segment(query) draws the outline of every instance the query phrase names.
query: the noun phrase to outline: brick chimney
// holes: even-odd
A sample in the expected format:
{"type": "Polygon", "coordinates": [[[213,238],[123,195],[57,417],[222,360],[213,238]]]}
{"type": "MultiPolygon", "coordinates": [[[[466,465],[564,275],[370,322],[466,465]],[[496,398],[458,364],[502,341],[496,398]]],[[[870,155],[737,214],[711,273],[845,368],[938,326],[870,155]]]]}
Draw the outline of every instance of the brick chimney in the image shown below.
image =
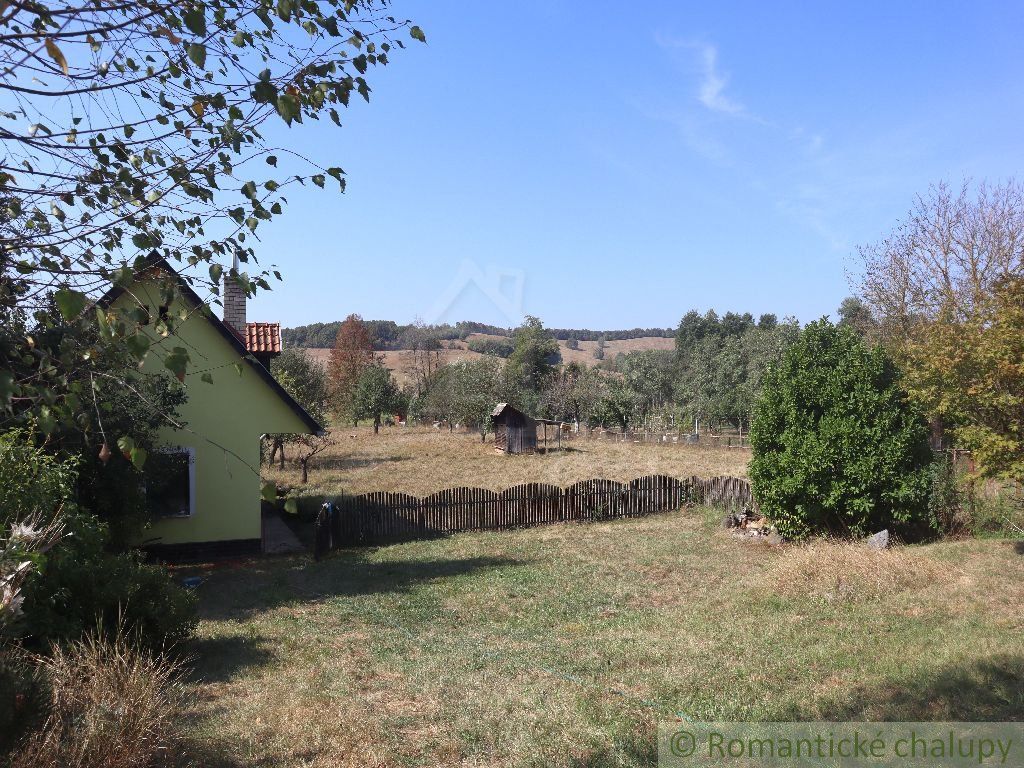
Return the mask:
{"type": "Polygon", "coordinates": [[[244,338],[246,331],[246,292],[238,283],[235,278],[239,273],[239,263],[236,255],[231,270],[224,277],[223,303],[224,311],[223,320],[244,338]]]}

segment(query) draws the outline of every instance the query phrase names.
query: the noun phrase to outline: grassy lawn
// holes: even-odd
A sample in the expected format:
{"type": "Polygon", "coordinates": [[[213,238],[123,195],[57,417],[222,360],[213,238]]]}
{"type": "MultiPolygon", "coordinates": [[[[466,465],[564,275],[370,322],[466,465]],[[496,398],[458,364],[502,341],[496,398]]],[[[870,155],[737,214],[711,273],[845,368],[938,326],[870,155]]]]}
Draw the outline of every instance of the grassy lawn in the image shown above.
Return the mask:
{"type": "Polygon", "coordinates": [[[682,713],[697,719],[1024,719],[1024,619],[1022,615],[1024,547],[1015,542],[967,540],[907,548],[877,556],[854,545],[772,548],[735,539],[716,527],[714,511],[693,509],[634,520],[458,536],[373,549],[341,551],[317,565],[305,557],[267,559],[209,570],[200,589],[202,620],[198,633],[191,734],[210,747],[210,764],[246,766],[628,766],[653,764],[655,723],[682,713]]]}
{"type": "MultiPolygon", "coordinates": [[[[378,436],[369,427],[349,428],[336,425],[332,431],[334,443],[328,451],[312,459],[309,483],[301,492],[305,494],[361,493],[371,491],[399,491],[422,496],[450,487],[471,486],[500,490],[520,483],[543,482],[566,487],[579,480],[598,478],[628,481],[644,475],[665,474],[677,477],[728,475],[745,477],[749,450],[699,446],[644,444],[579,439],[566,450],[544,455],[505,456],[494,452],[492,434],[482,444],[478,434],[454,433],[419,427],[384,427],[378,436]]],[[[264,477],[284,485],[299,486],[301,473],[290,461],[283,470],[264,468],[264,477]]]]}

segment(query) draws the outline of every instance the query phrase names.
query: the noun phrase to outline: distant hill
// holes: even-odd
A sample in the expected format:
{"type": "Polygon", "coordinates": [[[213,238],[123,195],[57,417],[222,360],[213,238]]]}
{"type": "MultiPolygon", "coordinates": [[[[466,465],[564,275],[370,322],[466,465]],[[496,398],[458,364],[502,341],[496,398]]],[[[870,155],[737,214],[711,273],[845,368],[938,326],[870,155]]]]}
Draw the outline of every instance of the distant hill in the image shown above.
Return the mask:
{"type": "MultiPolygon", "coordinates": [[[[605,347],[605,359],[612,360],[619,354],[643,350],[674,350],[674,337],[662,336],[644,336],[635,338],[608,340],[605,347]]],[[[450,340],[445,342],[446,349],[442,353],[445,363],[481,358],[482,354],[468,349],[469,344],[475,340],[509,338],[501,334],[488,334],[470,333],[465,340],[450,340]]],[[[384,365],[392,371],[399,385],[410,383],[411,378],[408,372],[413,362],[413,352],[406,350],[383,350],[384,365]]],[[[578,342],[578,349],[569,349],[565,340],[559,339],[559,346],[562,360],[565,364],[576,362],[583,365],[596,366],[600,361],[594,357],[597,341],[586,340],[578,342]]],[[[330,349],[309,347],[305,350],[309,358],[326,365],[330,355],[330,349]]]]}
{"type": "MultiPolygon", "coordinates": [[[[412,339],[429,335],[442,341],[466,342],[471,336],[510,337],[513,329],[468,321],[461,321],[457,323],[429,326],[400,325],[392,321],[370,320],[365,322],[374,340],[374,346],[379,351],[394,351],[413,348],[412,339]]],[[[595,342],[603,336],[607,342],[648,339],[675,339],[676,328],[639,328],[607,331],[584,329],[569,329],[553,328],[548,330],[557,339],[563,342],[572,339],[582,342],[595,342]]],[[[332,348],[341,320],[282,329],[282,340],[287,347],[332,348]]],[[[672,348],[659,345],[638,348],[672,348]]],[[[610,346],[608,351],[614,355],[618,350],[613,351],[610,346]]]]}

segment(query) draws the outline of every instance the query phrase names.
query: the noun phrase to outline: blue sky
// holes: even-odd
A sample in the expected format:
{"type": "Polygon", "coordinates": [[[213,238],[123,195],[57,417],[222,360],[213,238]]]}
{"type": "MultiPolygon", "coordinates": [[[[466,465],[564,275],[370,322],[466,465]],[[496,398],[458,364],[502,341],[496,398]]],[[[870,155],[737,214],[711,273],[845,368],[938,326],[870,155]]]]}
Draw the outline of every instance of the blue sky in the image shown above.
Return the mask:
{"type": "Polygon", "coordinates": [[[292,190],[286,215],[261,228],[261,262],[278,264],[286,280],[253,302],[249,318],[296,324],[339,319],[354,311],[369,319],[477,320],[509,326],[526,313],[539,315],[548,326],[604,329],[675,325],[687,309],[768,312],[809,320],[833,311],[846,294],[857,245],[882,238],[931,182],[969,178],[999,180],[1021,175],[1024,115],[1024,4],[1007,2],[785,3],[582,2],[521,0],[515,4],[396,0],[393,11],[422,25],[429,45],[412,44],[373,74],[371,104],[353,104],[340,130],[324,124],[279,131],[278,138],[349,174],[346,194],[292,190]]]}

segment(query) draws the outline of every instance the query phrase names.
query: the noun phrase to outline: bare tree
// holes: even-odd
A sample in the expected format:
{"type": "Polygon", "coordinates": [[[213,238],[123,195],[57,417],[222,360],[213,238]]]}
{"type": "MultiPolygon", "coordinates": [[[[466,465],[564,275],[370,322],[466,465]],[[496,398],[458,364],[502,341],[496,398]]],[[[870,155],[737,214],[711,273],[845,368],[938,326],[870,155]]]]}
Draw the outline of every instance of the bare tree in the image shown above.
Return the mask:
{"type": "Polygon", "coordinates": [[[998,185],[963,183],[957,191],[944,183],[931,186],[927,193],[918,197],[913,208],[888,236],[876,243],[858,249],[864,271],[855,284],[859,293],[879,323],[878,330],[884,340],[897,344],[908,337],[917,322],[934,319],[945,313],[962,320],[971,317],[978,302],[989,296],[999,280],[1024,270],[1024,186],[1012,180],[998,185]]]}

